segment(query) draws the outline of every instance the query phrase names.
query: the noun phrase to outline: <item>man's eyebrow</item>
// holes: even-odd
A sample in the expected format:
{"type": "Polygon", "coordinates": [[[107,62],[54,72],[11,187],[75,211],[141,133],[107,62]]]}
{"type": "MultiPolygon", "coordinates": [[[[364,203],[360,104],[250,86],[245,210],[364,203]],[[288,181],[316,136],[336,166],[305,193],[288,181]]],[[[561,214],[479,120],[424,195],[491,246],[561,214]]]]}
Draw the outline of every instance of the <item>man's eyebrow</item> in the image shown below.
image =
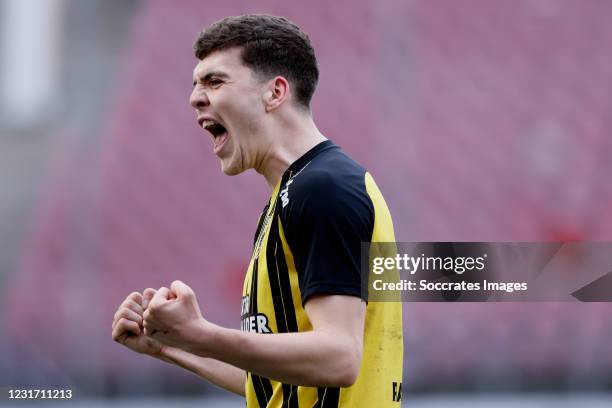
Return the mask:
{"type": "Polygon", "coordinates": [[[205,83],[210,81],[213,77],[226,78],[230,76],[225,73],[221,71],[212,71],[203,76],[198,76],[195,80],[194,78],[193,85],[195,86],[198,80],[205,83]]]}

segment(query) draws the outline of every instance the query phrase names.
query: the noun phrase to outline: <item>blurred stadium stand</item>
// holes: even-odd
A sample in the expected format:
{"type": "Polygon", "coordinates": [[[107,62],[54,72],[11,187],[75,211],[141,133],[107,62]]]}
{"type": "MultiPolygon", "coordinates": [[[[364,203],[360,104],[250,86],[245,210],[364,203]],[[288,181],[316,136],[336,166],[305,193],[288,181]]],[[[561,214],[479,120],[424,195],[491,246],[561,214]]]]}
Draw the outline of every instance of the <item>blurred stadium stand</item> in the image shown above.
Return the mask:
{"type": "MultiPolygon", "coordinates": [[[[2,251],[1,301],[0,377],[5,384],[71,385],[90,395],[197,393],[210,389],[195,377],[128,352],[110,341],[110,324],[114,310],[129,291],[166,285],[179,277],[195,288],[204,314],[217,323],[238,328],[240,290],[258,215],[269,195],[264,182],[253,171],[234,179],[223,176],[188,103],[194,59],[190,47],[199,29],[225,16],[256,11],[288,16],[309,33],[317,51],[322,75],[312,110],[321,130],[374,173],[394,216],[398,241],[612,240],[612,92],[612,23],[612,2],[593,0],[444,1],[304,2],[261,1],[255,6],[232,0],[208,5],[196,0],[148,2],[65,1],[65,109],[55,120],[51,136],[33,138],[41,127],[29,128],[29,143],[3,131],[2,156],[10,172],[3,175],[2,251]],[[9,147],[21,145],[16,156],[9,147]]],[[[408,391],[609,390],[612,385],[611,306],[605,303],[421,304],[405,304],[405,385],[408,391]]]]}

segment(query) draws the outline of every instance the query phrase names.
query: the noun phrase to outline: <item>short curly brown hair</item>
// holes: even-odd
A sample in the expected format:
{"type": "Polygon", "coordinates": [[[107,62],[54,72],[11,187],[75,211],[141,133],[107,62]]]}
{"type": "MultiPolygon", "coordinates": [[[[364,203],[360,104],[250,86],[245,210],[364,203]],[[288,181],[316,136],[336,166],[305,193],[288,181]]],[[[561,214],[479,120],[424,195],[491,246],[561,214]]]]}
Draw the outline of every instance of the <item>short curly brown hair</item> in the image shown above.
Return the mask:
{"type": "Polygon", "coordinates": [[[315,54],[309,38],[298,26],[283,17],[261,14],[248,14],[246,15],[227,17],[209,26],[199,34],[193,46],[195,57],[201,60],[213,52],[233,47],[241,47],[241,56],[243,63],[251,69],[263,80],[269,79],[277,75],[282,75],[294,86],[296,103],[310,110],[310,102],[317,85],[319,73],[315,54]]]}

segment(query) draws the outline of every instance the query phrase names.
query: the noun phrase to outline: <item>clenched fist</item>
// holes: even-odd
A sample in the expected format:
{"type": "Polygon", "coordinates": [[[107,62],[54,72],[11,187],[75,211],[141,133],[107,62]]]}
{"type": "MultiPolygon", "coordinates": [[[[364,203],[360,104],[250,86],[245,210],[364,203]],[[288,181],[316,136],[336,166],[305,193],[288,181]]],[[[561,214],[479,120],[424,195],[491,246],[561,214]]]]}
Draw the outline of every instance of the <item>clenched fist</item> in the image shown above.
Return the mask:
{"type": "Polygon", "coordinates": [[[112,336],[113,340],[123,345],[136,352],[153,356],[159,357],[164,346],[158,341],[145,335],[143,328],[143,315],[156,293],[155,289],[146,289],[142,295],[137,292],[133,292],[122,302],[114,316],[112,327],[112,336]]]}
{"type": "Polygon", "coordinates": [[[195,294],[191,288],[179,280],[172,282],[170,288],[161,287],[151,300],[143,315],[143,325],[145,334],[159,341],[165,345],[188,349],[191,344],[197,342],[197,333],[202,326],[207,324],[201,314],[195,294]]]}

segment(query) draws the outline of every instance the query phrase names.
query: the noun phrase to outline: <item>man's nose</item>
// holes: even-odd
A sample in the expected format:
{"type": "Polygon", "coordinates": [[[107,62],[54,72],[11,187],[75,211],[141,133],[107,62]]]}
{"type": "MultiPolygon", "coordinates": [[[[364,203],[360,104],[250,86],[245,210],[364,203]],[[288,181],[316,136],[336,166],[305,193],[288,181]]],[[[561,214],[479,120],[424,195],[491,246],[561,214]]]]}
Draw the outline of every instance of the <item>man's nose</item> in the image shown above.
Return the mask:
{"type": "Polygon", "coordinates": [[[204,91],[200,89],[194,88],[194,89],[191,94],[189,99],[191,106],[195,108],[196,109],[204,107],[210,104],[207,96],[205,92],[204,91]]]}

